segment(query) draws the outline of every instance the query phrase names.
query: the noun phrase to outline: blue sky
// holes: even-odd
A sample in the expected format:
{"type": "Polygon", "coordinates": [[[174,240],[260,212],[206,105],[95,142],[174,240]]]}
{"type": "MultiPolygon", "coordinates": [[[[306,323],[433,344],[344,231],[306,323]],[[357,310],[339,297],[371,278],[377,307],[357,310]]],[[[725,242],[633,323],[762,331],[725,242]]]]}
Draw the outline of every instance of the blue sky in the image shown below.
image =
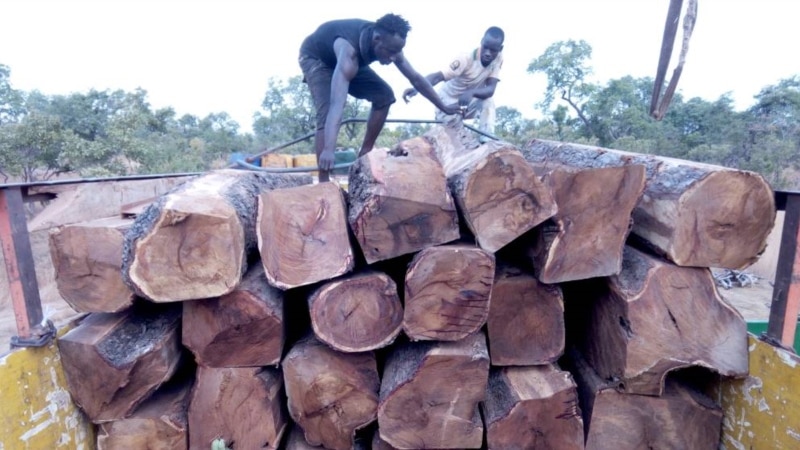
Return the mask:
{"type": "MultiPolygon", "coordinates": [[[[669,0],[545,0],[439,1],[407,0],[401,1],[295,0],[291,2],[260,0],[91,0],[4,0],[0,22],[0,62],[11,67],[11,84],[19,90],[38,90],[49,95],[108,89],[146,89],[153,108],[172,106],[178,112],[198,115],[226,111],[249,132],[252,114],[259,109],[270,77],[285,78],[299,74],[297,52],[302,39],[324,20],[353,17],[375,19],[389,11],[405,16],[412,26],[405,51],[407,59],[423,74],[438,70],[455,55],[476,47],[485,28],[495,25],[506,30],[505,65],[495,99],[498,104],[517,108],[527,117],[539,117],[534,105],[541,100],[546,81],[543,75],[528,75],[526,66],[556,40],[584,39],[593,47],[593,81],[601,83],[620,76],[651,77],[655,74],[669,0]]],[[[711,101],[730,91],[739,110],[752,105],[754,96],[763,87],[800,72],[800,60],[794,47],[800,40],[800,2],[793,0],[699,0],[698,16],[679,90],[685,97],[699,97],[711,101]]],[[[393,118],[431,118],[434,109],[423,97],[417,97],[407,106],[400,99],[390,113],[393,118]]],[[[372,66],[394,87],[398,100],[408,83],[393,66],[383,67],[376,63],[372,66]]]]}

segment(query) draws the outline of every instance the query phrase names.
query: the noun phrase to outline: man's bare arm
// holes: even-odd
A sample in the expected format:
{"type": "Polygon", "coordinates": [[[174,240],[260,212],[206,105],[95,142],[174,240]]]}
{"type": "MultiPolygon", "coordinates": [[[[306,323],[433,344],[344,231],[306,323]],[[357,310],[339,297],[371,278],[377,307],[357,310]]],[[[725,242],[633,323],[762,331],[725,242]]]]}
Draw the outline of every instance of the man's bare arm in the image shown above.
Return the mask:
{"type": "Polygon", "coordinates": [[[401,53],[395,61],[395,64],[403,75],[409,80],[414,88],[421,94],[430,101],[445,114],[458,114],[459,110],[456,105],[445,105],[441,100],[426,77],[417,72],[410,64],[406,58],[401,53]]]}
{"type": "Polygon", "coordinates": [[[324,137],[324,146],[319,162],[321,170],[329,170],[334,164],[334,152],[348,93],[350,80],[354,78],[358,70],[357,55],[355,49],[349,42],[342,38],[338,38],[334,43],[334,49],[336,53],[337,63],[332,75],[330,104],[325,124],[324,137]]]}
{"type": "MultiPolygon", "coordinates": [[[[427,79],[431,86],[434,86],[443,81],[444,81],[444,76],[440,70],[439,72],[429,73],[425,78],[427,79]]],[[[409,88],[404,91],[403,96],[403,100],[408,104],[410,97],[414,96],[419,92],[413,88],[409,88]]]]}

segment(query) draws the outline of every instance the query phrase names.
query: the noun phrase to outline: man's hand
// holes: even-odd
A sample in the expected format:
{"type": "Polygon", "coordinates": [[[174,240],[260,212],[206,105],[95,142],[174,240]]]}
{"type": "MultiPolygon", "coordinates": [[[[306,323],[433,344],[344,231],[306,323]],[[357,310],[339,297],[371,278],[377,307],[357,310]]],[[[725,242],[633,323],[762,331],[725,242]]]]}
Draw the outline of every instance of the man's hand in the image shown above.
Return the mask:
{"type": "Polygon", "coordinates": [[[470,102],[472,101],[473,95],[471,91],[467,91],[459,96],[458,102],[459,106],[465,109],[469,106],[470,102]]]}
{"type": "Polygon", "coordinates": [[[455,104],[445,105],[445,109],[441,109],[442,112],[447,115],[461,115],[463,116],[466,111],[466,108],[462,108],[458,103],[453,103],[455,104]]]}
{"type": "Polygon", "coordinates": [[[411,97],[415,96],[418,93],[416,89],[412,88],[408,88],[403,92],[403,96],[402,96],[405,103],[409,103],[411,97]]]}
{"type": "Polygon", "coordinates": [[[334,165],[335,159],[333,150],[324,150],[319,157],[318,162],[319,169],[326,171],[330,171],[334,165]]]}

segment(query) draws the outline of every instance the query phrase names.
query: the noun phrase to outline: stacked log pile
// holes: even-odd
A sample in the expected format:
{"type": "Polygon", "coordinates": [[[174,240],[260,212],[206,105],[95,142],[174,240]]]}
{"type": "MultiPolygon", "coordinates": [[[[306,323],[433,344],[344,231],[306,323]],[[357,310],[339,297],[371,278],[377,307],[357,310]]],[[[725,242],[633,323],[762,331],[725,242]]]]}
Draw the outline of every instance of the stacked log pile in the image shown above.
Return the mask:
{"type": "Polygon", "coordinates": [[[223,440],[230,449],[447,449],[717,448],[722,412],[688,378],[672,376],[685,367],[726,378],[748,374],[745,320],[717,294],[709,267],[737,268],[759,257],[776,214],[769,187],[757,174],[590,147],[535,140],[519,149],[507,143],[476,144],[460,130],[434,128],[430,133],[360,157],[351,169],[348,193],[333,183],[312,183],[311,177],[223,169],[199,176],[161,197],[129,222],[108,221],[53,231],[51,249],[60,288],[87,316],[57,341],[72,397],[98,429],[98,449],[207,449],[223,440]]]}

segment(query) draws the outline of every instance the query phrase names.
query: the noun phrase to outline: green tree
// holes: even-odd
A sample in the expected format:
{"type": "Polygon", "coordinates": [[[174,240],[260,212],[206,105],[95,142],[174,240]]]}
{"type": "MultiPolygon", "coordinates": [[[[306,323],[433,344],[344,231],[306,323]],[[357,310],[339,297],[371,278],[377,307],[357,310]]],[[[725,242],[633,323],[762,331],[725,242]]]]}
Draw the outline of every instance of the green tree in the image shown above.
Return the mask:
{"type": "Polygon", "coordinates": [[[788,187],[785,175],[788,170],[800,170],[800,76],[796,75],[764,88],[755,96],[757,103],[747,111],[747,129],[748,135],[743,144],[737,162],[741,167],[758,171],[766,176],[775,187],[782,188],[788,187]]]}
{"type": "Polygon", "coordinates": [[[543,73],[547,78],[547,84],[543,101],[538,104],[544,113],[548,113],[550,107],[557,97],[566,102],[582,121],[591,135],[595,135],[590,121],[584,111],[585,103],[597,89],[596,85],[586,81],[592,73],[592,69],[588,64],[588,60],[591,59],[592,47],[584,40],[571,40],[559,41],[549,46],[544,53],[530,63],[527,70],[530,74],[543,73]]]}
{"type": "MultiPolygon", "coordinates": [[[[309,90],[300,76],[294,76],[285,81],[270,77],[269,86],[261,105],[264,112],[256,112],[253,127],[257,142],[264,147],[270,147],[281,144],[314,132],[316,126],[315,111],[309,90]]],[[[364,123],[348,123],[343,126],[340,135],[340,145],[347,147],[359,146],[365,131],[364,123]]],[[[364,101],[348,97],[343,116],[343,120],[355,118],[366,118],[368,111],[364,101]]],[[[313,153],[313,140],[308,139],[305,144],[293,147],[287,151],[294,152],[313,153]]]]}
{"type": "Polygon", "coordinates": [[[23,93],[12,88],[10,81],[11,69],[7,66],[0,63],[0,125],[8,123],[15,123],[19,121],[25,113],[23,93]]]}
{"type": "Polygon", "coordinates": [[[51,179],[55,175],[69,170],[69,166],[63,162],[62,154],[76,151],[85,145],[84,141],[71,131],[65,128],[58,117],[33,113],[25,116],[19,123],[7,124],[0,128],[0,166],[4,177],[13,176],[20,178],[24,182],[28,182],[51,179]]]}

